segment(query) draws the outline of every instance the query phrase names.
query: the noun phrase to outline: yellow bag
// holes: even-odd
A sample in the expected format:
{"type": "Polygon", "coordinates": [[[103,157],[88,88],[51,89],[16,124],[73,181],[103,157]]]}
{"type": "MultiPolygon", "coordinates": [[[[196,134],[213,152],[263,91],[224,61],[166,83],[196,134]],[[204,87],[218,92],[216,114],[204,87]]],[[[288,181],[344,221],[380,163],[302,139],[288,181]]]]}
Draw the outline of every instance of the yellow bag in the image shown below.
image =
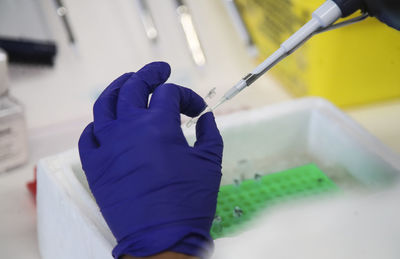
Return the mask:
{"type": "MultiPolygon", "coordinates": [[[[340,106],[356,105],[400,96],[400,33],[373,18],[369,18],[362,22],[315,36],[290,56],[284,60],[270,71],[294,96],[302,96],[307,95],[324,97],[340,106]]],[[[260,52],[260,60],[264,59],[275,51],[280,44],[309,20],[313,11],[324,2],[320,0],[235,0],[252,37],[260,52]]]]}

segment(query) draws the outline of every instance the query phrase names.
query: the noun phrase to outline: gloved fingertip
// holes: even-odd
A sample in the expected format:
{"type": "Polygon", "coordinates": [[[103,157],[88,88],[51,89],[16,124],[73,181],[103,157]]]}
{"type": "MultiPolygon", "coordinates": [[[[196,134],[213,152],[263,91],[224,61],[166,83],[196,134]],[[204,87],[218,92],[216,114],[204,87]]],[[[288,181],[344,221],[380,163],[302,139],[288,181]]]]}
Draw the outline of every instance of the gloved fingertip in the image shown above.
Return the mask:
{"type": "Polygon", "coordinates": [[[186,101],[186,105],[182,108],[181,113],[182,113],[190,117],[195,117],[197,116],[206,109],[207,105],[203,98],[193,91],[190,90],[185,92],[185,93],[190,96],[184,99],[188,101],[186,101]]]}
{"type": "Polygon", "coordinates": [[[196,124],[196,134],[197,138],[200,138],[204,136],[205,135],[212,135],[216,134],[219,135],[219,131],[216,124],[214,115],[212,112],[208,112],[204,114],[203,114],[198,120],[196,124]]]}
{"type": "Polygon", "coordinates": [[[213,113],[212,112],[208,112],[204,114],[198,119],[198,121],[196,125],[196,131],[200,132],[199,133],[210,127],[216,127],[215,118],[213,113]]]}
{"type": "Polygon", "coordinates": [[[200,114],[205,108],[206,104],[202,97],[200,96],[191,89],[174,84],[170,83],[167,83],[162,85],[155,90],[151,99],[149,107],[152,109],[162,109],[184,114],[191,117],[194,117],[200,114]]]}
{"type": "Polygon", "coordinates": [[[171,73],[171,68],[169,64],[165,62],[159,61],[155,62],[153,62],[146,65],[137,72],[136,71],[136,75],[146,82],[149,87],[150,87],[152,91],[159,85],[167,81],[171,73]]]}
{"type": "Polygon", "coordinates": [[[169,77],[171,73],[171,69],[170,65],[166,62],[160,61],[156,61],[158,62],[152,62],[153,66],[157,66],[159,71],[161,80],[166,81],[169,77]]]}
{"type": "Polygon", "coordinates": [[[79,151],[82,152],[83,152],[86,150],[94,149],[98,147],[98,143],[95,137],[94,132],[94,125],[92,121],[91,123],[86,126],[81,135],[78,142],[79,151]]]}
{"type": "Polygon", "coordinates": [[[116,116],[116,106],[120,89],[131,77],[133,75],[133,71],[129,73],[125,73],[113,81],[100,95],[95,102],[93,106],[93,110],[94,120],[97,123],[101,123],[109,121],[114,120],[116,116]]]}
{"type": "Polygon", "coordinates": [[[196,136],[197,140],[194,146],[196,148],[207,150],[208,152],[216,155],[222,159],[223,145],[223,140],[216,123],[215,118],[212,112],[207,112],[201,116],[197,122],[196,127],[196,136]]]}

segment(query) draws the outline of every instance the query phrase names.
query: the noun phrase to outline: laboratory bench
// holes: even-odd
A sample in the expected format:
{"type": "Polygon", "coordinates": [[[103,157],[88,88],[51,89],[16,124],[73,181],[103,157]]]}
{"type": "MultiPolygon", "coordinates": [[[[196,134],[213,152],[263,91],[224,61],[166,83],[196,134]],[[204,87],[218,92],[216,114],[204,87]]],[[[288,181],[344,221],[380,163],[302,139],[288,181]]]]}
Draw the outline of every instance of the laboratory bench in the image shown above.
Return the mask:
{"type": "MultiPolygon", "coordinates": [[[[91,121],[91,109],[94,101],[99,94],[113,79],[127,71],[134,71],[152,60],[165,60],[172,64],[172,73],[170,81],[189,87],[204,96],[213,87],[217,87],[217,97],[221,95],[238,80],[255,66],[254,59],[250,58],[248,51],[241,42],[229,19],[221,2],[212,0],[200,1],[188,0],[197,24],[203,24],[198,29],[199,34],[206,40],[202,41],[207,55],[207,65],[205,69],[195,67],[186,49],[185,41],[177,22],[175,8],[171,2],[158,0],[149,1],[159,28],[160,40],[157,45],[150,44],[144,35],[143,26],[130,1],[126,0],[114,1],[101,0],[75,1],[67,1],[71,25],[77,40],[73,47],[69,43],[61,21],[54,10],[52,1],[40,0],[50,21],[48,24],[58,45],[58,53],[54,67],[12,65],[9,69],[10,79],[10,94],[19,100],[25,107],[29,153],[29,160],[25,165],[0,174],[0,258],[40,258],[37,237],[35,203],[25,184],[33,178],[34,168],[39,159],[76,147],[80,133],[87,123],[91,121]]],[[[400,99],[387,101],[345,109],[346,113],[393,150],[400,154],[400,99]]],[[[293,99],[274,79],[266,76],[218,111],[217,116],[245,109],[251,109],[293,99]]]]}

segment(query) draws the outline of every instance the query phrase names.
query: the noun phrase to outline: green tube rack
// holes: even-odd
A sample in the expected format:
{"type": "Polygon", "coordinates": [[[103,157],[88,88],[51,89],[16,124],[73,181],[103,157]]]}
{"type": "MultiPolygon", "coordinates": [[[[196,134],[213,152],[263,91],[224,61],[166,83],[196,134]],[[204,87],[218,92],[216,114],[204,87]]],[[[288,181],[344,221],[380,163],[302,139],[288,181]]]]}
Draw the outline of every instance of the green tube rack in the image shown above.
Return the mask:
{"type": "Polygon", "coordinates": [[[308,164],[306,165],[275,173],[261,176],[257,175],[254,179],[244,180],[238,185],[233,184],[220,187],[215,218],[210,232],[211,236],[215,239],[232,235],[239,230],[254,218],[260,211],[272,206],[295,199],[336,191],[339,189],[333,181],[329,178],[314,164],[308,164]]]}

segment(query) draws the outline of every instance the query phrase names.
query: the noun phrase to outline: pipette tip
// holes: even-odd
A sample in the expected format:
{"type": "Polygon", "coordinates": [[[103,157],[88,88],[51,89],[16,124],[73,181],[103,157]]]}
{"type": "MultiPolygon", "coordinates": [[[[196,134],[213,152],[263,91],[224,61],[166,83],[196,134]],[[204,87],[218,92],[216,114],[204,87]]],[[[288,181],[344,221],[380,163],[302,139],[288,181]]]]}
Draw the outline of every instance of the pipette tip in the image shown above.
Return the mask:
{"type": "Polygon", "coordinates": [[[186,127],[189,128],[195,124],[196,124],[199,118],[204,114],[208,112],[212,112],[216,109],[222,104],[226,101],[226,98],[222,97],[215,105],[211,107],[207,107],[204,111],[197,116],[198,117],[193,118],[186,123],[186,127]]]}

